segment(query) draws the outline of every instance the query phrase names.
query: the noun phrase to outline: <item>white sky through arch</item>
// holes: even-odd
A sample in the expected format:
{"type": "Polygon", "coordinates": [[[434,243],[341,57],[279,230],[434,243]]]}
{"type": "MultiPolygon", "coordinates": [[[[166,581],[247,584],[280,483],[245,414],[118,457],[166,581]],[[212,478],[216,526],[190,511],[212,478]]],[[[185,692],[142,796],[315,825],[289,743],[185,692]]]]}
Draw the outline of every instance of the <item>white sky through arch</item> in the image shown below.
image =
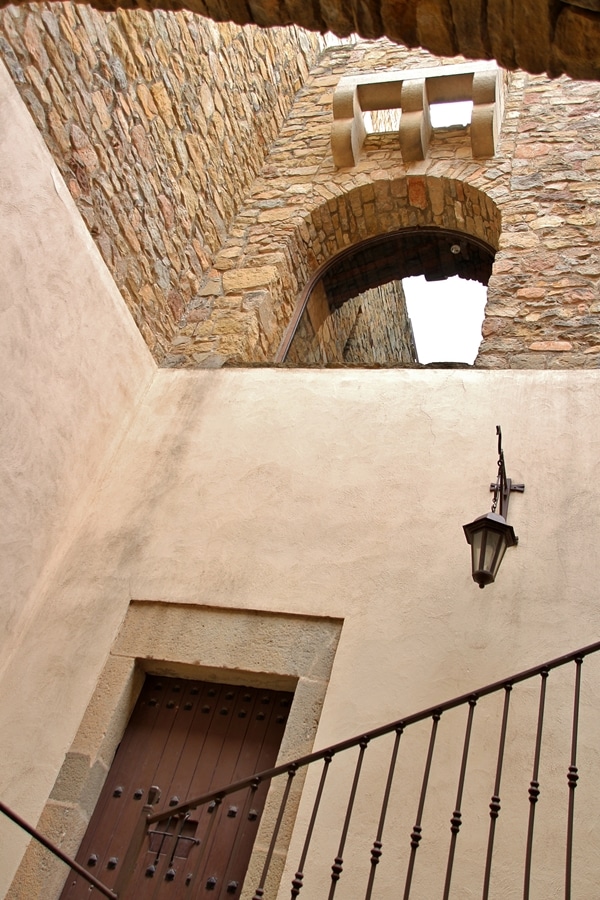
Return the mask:
{"type": "MultiPolygon", "coordinates": [[[[487,289],[478,282],[453,277],[443,281],[427,282],[423,276],[403,279],[403,285],[420,363],[425,364],[432,362],[461,362],[473,364],[482,339],[481,330],[487,293],[487,289]]],[[[430,108],[432,124],[435,128],[450,127],[466,127],[471,121],[472,101],[435,104],[430,108]]]]}
{"type": "Polygon", "coordinates": [[[480,282],[460,278],[456,276],[441,281],[427,282],[424,276],[403,279],[403,285],[420,363],[439,362],[445,361],[473,363],[482,339],[481,333],[487,290],[480,282]]]}

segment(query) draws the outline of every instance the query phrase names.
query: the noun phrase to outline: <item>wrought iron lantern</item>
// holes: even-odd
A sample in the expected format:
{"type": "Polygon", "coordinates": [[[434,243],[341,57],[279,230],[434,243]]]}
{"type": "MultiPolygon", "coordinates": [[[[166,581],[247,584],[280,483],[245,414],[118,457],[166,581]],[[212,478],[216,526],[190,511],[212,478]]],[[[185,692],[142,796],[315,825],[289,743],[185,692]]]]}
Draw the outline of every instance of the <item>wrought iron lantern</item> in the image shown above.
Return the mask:
{"type": "Polygon", "coordinates": [[[507,478],[502,443],[502,435],[500,426],[496,426],[496,433],[498,437],[498,470],[496,482],[490,485],[490,489],[494,494],[491,510],[463,527],[467,541],[471,547],[472,569],[473,580],[482,588],[494,582],[506,550],[519,542],[514,530],[506,521],[510,491],[524,492],[524,484],[514,484],[507,478]],[[497,512],[499,502],[499,515],[497,512]]]}

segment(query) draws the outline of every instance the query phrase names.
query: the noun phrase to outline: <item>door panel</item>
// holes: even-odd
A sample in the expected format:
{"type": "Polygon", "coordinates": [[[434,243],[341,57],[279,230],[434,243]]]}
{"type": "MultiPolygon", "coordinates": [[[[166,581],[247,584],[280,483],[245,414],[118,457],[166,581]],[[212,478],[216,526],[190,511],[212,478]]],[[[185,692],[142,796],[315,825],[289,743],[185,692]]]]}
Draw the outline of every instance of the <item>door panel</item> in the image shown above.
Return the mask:
{"type": "MultiPolygon", "coordinates": [[[[113,886],[151,786],[159,786],[162,796],[154,810],[160,811],[274,765],[294,694],[239,686],[148,676],[120,745],[76,859],[108,886],[113,886]]],[[[193,810],[185,821],[174,816],[150,827],[125,900],[201,900],[219,900],[239,896],[269,786],[261,785],[255,790],[247,790],[225,797],[222,803],[193,810]]],[[[71,873],[61,895],[61,900],[82,900],[96,894],[84,880],[71,873]]]]}

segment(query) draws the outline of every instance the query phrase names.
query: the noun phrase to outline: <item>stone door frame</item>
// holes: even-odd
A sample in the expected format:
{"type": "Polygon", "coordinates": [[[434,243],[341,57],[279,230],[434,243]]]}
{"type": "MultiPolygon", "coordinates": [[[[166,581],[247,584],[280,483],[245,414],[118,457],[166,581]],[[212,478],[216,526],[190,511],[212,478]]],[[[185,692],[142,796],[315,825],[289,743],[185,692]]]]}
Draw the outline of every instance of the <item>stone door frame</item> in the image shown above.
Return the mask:
{"type": "MultiPolygon", "coordinates": [[[[292,691],[294,698],[278,759],[292,759],[312,749],[343,623],[341,619],[203,606],[198,604],[132,601],[39,821],[38,828],[71,855],[75,856],[147,673],[292,691]]],[[[60,896],[65,877],[65,866],[32,840],[7,895],[7,900],[53,900],[60,896]]],[[[269,793],[242,897],[250,896],[267,851],[269,830],[278,808],[278,789],[269,793]]],[[[280,879],[304,779],[298,775],[273,861],[269,883],[276,884],[280,879]]]]}

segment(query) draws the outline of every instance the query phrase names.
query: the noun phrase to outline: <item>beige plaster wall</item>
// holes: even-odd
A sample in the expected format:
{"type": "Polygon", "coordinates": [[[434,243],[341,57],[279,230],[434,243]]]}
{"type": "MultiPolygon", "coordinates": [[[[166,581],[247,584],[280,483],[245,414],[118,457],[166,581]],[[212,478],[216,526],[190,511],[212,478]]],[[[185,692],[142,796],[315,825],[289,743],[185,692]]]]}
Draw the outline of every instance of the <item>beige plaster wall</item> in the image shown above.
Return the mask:
{"type": "MultiPolygon", "coordinates": [[[[598,634],[595,513],[600,489],[595,474],[600,438],[598,415],[600,376],[595,372],[352,371],[224,370],[212,372],[159,372],[95,502],[48,589],[45,600],[1,686],[3,697],[19,696],[20,704],[4,704],[0,732],[3,736],[2,777],[12,779],[14,797],[32,813],[41,810],[75,734],[131,599],[338,618],[344,621],[315,744],[322,746],[591,642],[598,634]],[[471,580],[462,524],[489,509],[489,484],[496,472],[495,424],[502,424],[509,476],[526,484],[526,493],[512,498],[510,520],[520,538],[519,547],[508,552],[497,583],[481,592],[471,580]]],[[[522,774],[525,796],[532,762],[525,753],[522,774]]],[[[406,771],[404,781],[416,786],[420,775],[406,771]]],[[[587,807],[588,828],[593,830],[594,807],[587,807]]],[[[265,668],[271,652],[265,645],[265,668]]]]}
{"type": "MultiPolygon", "coordinates": [[[[1,676],[10,671],[24,633],[33,622],[40,640],[46,640],[44,593],[48,579],[76,531],[77,524],[155,371],[153,362],[77,212],[65,185],[5,70],[0,63],[0,557],[0,698],[10,717],[20,716],[27,698],[21,688],[22,671],[7,693],[1,676]]],[[[34,737],[30,726],[40,715],[40,708],[18,733],[4,723],[0,733],[10,761],[0,774],[0,794],[7,803],[17,800],[25,816],[39,813],[35,779],[29,782],[30,762],[23,768],[15,762],[22,753],[37,755],[41,769],[53,777],[53,765],[44,754],[46,722],[34,737]]],[[[60,691],[65,647],[61,643],[53,670],[39,669],[34,683],[47,682],[60,691]]],[[[9,860],[17,852],[13,840],[16,829],[0,821],[1,856],[9,860]]]]}

